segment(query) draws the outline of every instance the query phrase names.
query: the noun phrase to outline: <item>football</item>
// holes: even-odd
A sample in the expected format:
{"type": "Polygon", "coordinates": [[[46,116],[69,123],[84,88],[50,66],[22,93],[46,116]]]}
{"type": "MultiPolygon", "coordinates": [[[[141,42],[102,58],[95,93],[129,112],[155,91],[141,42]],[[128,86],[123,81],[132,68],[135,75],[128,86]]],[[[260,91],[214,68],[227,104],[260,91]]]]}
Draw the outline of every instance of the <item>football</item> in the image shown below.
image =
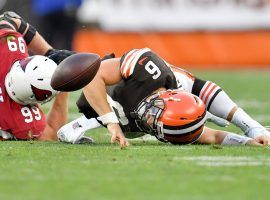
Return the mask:
{"type": "Polygon", "coordinates": [[[99,55],[91,53],[77,53],[68,57],[61,62],[56,69],[52,77],[51,81],[51,85],[54,90],[67,92],[79,90],[92,81],[92,80],[95,76],[100,66],[101,60],[99,55]]]}

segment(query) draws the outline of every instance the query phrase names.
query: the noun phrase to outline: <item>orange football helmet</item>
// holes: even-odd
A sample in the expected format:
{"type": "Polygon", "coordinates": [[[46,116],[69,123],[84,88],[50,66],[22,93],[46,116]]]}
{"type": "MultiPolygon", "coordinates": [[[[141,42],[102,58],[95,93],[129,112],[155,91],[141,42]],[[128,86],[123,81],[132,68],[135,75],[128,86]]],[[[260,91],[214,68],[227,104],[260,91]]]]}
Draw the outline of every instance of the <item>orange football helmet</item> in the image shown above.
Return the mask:
{"type": "Polygon", "coordinates": [[[161,141],[166,142],[170,142],[174,144],[187,144],[195,142],[199,138],[203,131],[206,118],[206,109],[204,104],[201,99],[194,95],[185,91],[181,90],[167,90],[155,94],[148,97],[143,100],[136,109],[135,113],[137,113],[136,122],[139,127],[144,131],[154,136],[161,141]]]}

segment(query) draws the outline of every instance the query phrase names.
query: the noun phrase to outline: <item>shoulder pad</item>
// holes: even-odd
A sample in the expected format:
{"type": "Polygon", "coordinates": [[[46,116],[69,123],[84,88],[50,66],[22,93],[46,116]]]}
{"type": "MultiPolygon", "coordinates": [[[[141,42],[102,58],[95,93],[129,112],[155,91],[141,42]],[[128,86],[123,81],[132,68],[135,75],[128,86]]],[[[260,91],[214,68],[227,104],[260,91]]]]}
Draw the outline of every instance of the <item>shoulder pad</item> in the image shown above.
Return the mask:
{"type": "Polygon", "coordinates": [[[16,13],[12,11],[6,11],[5,13],[4,11],[4,16],[7,17],[16,18],[17,19],[21,19],[21,17],[16,13]]]}

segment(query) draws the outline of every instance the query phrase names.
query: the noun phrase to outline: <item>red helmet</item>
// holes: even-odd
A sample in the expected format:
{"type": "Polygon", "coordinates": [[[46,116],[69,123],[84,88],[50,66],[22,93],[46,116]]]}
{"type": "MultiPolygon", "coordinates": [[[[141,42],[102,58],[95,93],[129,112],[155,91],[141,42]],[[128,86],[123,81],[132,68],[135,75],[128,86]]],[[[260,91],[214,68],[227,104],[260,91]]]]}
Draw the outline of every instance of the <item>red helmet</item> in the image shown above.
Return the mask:
{"type": "Polygon", "coordinates": [[[161,92],[157,93],[143,100],[139,105],[137,109],[137,116],[139,120],[136,120],[138,126],[142,128],[142,130],[157,137],[158,140],[170,142],[174,144],[187,144],[195,142],[199,138],[203,131],[204,126],[206,119],[206,109],[204,104],[201,99],[194,95],[185,91],[179,90],[168,90],[161,92]]]}

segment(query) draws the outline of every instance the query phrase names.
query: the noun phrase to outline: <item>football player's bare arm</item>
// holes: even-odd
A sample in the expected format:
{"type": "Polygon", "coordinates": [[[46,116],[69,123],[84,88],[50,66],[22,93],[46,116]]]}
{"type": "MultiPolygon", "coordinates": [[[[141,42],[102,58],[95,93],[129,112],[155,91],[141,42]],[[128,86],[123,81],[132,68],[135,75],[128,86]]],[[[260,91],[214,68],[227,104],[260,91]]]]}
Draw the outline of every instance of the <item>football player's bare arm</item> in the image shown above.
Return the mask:
{"type": "Polygon", "coordinates": [[[64,92],[61,92],[56,96],[52,105],[48,113],[47,118],[46,126],[44,131],[39,140],[57,140],[57,132],[63,125],[67,123],[68,113],[68,93],[64,92]]]}
{"type": "Polygon", "coordinates": [[[201,136],[198,140],[199,143],[204,144],[221,144],[227,134],[225,132],[213,129],[206,127],[205,128],[202,135],[201,136]]]}
{"type": "Polygon", "coordinates": [[[106,85],[112,85],[117,83],[121,80],[121,76],[119,68],[120,62],[120,58],[116,58],[114,59],[109,59],[102,62],[100,67],[94,79],[86,86],[82,89],[87,100],[93,109],[97,112],[100,117],[98,118],[104,123],[102,124],[107,125],[108,130],[112,135],[111,142],[114,143],[115,141],[119,142],[122,149],[129,145],[119,125],[118,119],[114,113],[111,109],[107,100],[106,85]]]}
{"type": "Polygon", "coordinates": [[[52,48],[38,32],[37,31],[33,39],[29,45],[28,47],[30,51],[34,53],[35,54],[41,55],[45,55],[45,54],[49,49],[53,49],[52,48]]]}
{"type": "Polygon", "coordinates": [[[103,61],[102,62],[100,67],[94,79],[86,86],[83,89],[84,94],[87,100],[92,107],[99,115],[100,116],[104,115],[112,111],[107,101],[107,97],[106,88],[107,85],[112,85],[117,83],[121,80],[121,76],[119,68],[120,62],[120,58],[114,58],[116,59],[111,59],[103,61]]]}
{"type": "MultiPolygon", "coordinates": [[[[0,24],[6,24],[15,31],[20,32],[23,36],[26,41],[27,45],[29,49],[32,53],[40,55],[44,55],[49,49],[53,49],[52,48],[45,40],[35,29],[35,28],[28,23],[23,20],[20,16],[15,13],[11,12],[6,12],[8,13],[5,13],[6,18],[0,22],[0,24]]],[[[3,17],[4,15],[2,14],[1,16],[3,17]]]]}
{"type": "MultiPolygon", "coordinates": [[[[38,32],[37,30],[34,34],[33,39],[32,37],[31,41],[28,45],[29,50],[33,53],[36,54],[41,55],[45,55],[45,54],[49,49],[53,49],[52,48],[38,32]]],[[[17,25],[19,28],[21,25],[22,21],[23,20],[14,18],[13,20],[17,25]]],[[[27,22],[27,26],[25,30],[22,34],[24,36],[26,35],[29,30],[30,26],[27,22]]]]}
{"type": "Polygon", "coordinates": [[[204,131],[200,138],[198,140],[199,143],[204,144],[212,144],[231,145],[250,145],[261,146],[263,145],[257,142],[253,139],[248,137],[232,133],[221,130],[212,129],[207,127],[205,127],[204,131]]]}

